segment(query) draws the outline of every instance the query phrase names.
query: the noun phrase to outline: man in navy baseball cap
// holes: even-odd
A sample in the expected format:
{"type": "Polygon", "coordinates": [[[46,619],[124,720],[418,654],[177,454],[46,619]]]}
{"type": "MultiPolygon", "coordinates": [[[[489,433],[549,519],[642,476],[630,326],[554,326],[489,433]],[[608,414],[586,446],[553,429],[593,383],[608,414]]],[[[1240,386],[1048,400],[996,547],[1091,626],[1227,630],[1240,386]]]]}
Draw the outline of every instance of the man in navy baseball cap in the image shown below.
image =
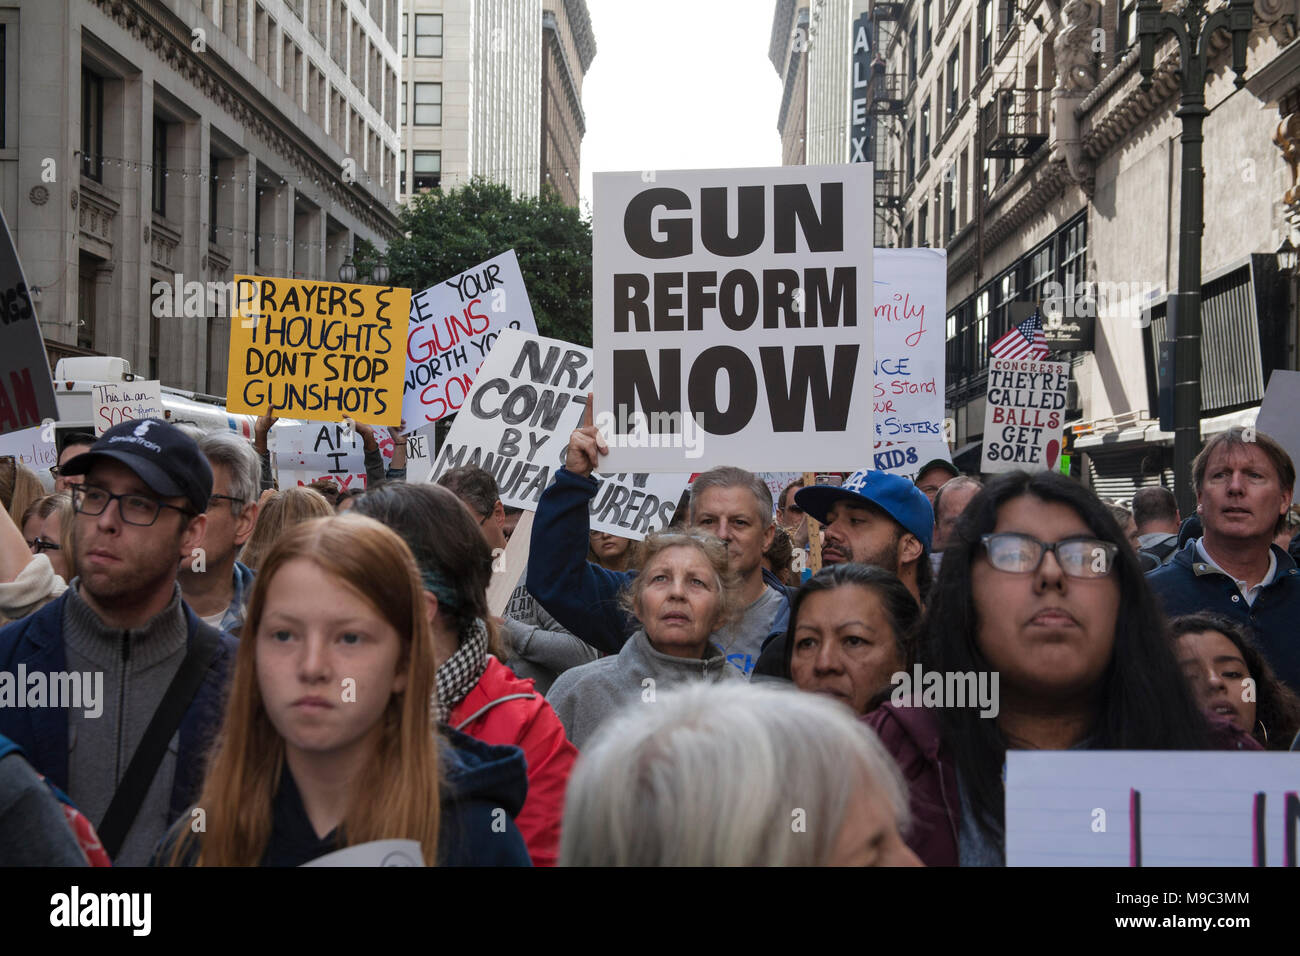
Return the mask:
{"type": "Polygon", "coordinates": [[[931,544],[934,521],[932,508],[924,493],[905,477],[877,471],[858,471],[841,486],[820,485],[799,489],[795,494],[796,504],[824,526],[823,565],[852,562],[879,566],[897,575],[920,603],[932,576],[927,554],[931,544]]]}
{"type": "Polygon", "coordinates": [[[213,477],[207,460],[191,437],[159,419],[127,421],[108,430],[86,451],[68,461],[63,473],[86,478],[71,488],[76,578],[51,603],[0,630],[0,672],[24,666],[28,674],[70,672],[96,676],[93,708],[66,701],[24,711],[0,707],[0,732],[22,746],[36,768],[63,790],[94,823],[115,865],[144,865],[172,822],[198,799],[204,759],[219,726],[225,680],[234,659],[235,640],[204,623],[185,604],[176,578],[182,558],[201,558],[213,477]],[[163,745],[141,748],[146,739],[163,745]],[[178,705],[162,708],[164,698],[178,705]]]}

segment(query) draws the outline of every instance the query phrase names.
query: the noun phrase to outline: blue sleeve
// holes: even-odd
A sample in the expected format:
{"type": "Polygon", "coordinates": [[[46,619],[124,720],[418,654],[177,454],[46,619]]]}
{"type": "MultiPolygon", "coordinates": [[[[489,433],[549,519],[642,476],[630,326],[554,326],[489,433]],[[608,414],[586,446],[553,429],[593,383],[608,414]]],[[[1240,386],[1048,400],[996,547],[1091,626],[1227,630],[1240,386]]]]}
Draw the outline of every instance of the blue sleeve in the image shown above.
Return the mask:
{"type": "Polygon", "coordinates": [[[485,867],[532,867],[532,862],[525,843],[513,819],[489,801],[475,800],[450,808],[444,804],[440,828],[438,858],[440,866],[485,867]]]}
{"type": "Polygon", "coordinates": [[[574,635],[599,650],[616,654],[635,629],[635,621],[618,606],[618,595],[634,575],[628,572],[609,571],[585,560],[589,546],[589,504],[599,488],[595,480],[572,473],[562,468],[556,474],[555,480],[542,494],[533,524],[527,574],[527,589],[547,612],[574,635]]]}

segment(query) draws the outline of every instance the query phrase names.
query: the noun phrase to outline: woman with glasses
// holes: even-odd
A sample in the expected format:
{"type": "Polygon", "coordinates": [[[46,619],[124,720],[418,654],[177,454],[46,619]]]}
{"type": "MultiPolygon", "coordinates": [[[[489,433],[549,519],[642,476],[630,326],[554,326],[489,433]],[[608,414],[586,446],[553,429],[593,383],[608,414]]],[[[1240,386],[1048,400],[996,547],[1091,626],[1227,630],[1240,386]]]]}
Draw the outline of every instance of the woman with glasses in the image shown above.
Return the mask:
{"type": "Polygon", "coordinates": [[[7,509],[0,510],[0,623],[16,620],[34,612],[61,595],[74,575],[70,542],[73,513],[71,500],[67,494],[56,494],[37,499],[26,508],[19,521],[14,520],[7,509]]]}
{"type": "Polygon", "coordinates": [[[55,573],[68,582],[74,576],[71,570],[72,551],[70,541],[73,517],[73,510],[70,496],[66,494],[55,494],[43,497],[32,503],[23,514],[21,525],[24,539],[33,555],[46,554],[55,573]]]}
{"type": "Polygon", "coordinates": [[[1258,743],[1225,722],[1204,717],[1183,679],[1167,639],[1165,623],[1123,533],[1106,505],[1075,481],[1057,474],[1013,472],[994,479],[971,501],[959,521],[931,596],[917,660],[926,672],[974,675],[981,684],[996,688],[994,707],[949,699],[927,709],[919,696],[883,705],[866,718],[896,758],[910,784],[915,823],[908,843],[928,865],[1004,865],[1005,854],[1003,779],[1007,749],[1167,750],[1229,748],[1259,750],[1258,743]]]}

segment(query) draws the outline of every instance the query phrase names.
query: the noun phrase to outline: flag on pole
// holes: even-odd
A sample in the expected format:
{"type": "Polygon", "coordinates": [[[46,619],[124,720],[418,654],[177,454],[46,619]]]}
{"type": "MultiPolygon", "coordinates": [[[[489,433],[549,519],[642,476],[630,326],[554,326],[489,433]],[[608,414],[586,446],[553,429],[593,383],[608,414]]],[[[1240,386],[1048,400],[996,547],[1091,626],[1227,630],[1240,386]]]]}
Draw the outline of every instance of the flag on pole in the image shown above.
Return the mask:
{"type": "Polygon", "coordinates": [[[990,351],[994,357],[1011,360],[1046,360],[1049,354],[1045,334],[1039,313],[1036,309],[1031,316],[1001,337],[990,346],[990,351]]]}

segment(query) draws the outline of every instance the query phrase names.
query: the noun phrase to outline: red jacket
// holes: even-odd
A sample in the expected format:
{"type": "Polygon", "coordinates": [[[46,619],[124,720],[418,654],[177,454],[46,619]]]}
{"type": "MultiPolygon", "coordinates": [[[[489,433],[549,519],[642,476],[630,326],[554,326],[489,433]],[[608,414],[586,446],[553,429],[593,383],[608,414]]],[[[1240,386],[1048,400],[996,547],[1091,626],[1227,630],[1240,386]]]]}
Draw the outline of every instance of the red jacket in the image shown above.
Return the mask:
{"type": "Polygon", "coordinates": [[[558,856],[560,831],[567,782],[578,752],[568,739],[551,705],[536,691],[532,680],[522,680],[496,658],[489,655],[487,668],[477,684],[451,712],[448,723],[454,728],[488,744],[517,746],[523,750],[527,765],[528,791],[523,807],[515,821],[535,866],[554,866],[558,856]]]}
{"type": "MultiPolygon", "coordinates": [[[[950,749],[943,744],[937,710],[924,707],[898,707],[885,702],[862,718],[878,735],[899,766],[908,786],[912,825],[905,842],[926,866],[959,866],[958,832],[961,822],[961,806],[954,758],[950,749]]],[[[1232,726],[1225,718],[1210,715],[1210,749],[1262,750],[1261,746],[1250,736],[1232,726]]]]}

